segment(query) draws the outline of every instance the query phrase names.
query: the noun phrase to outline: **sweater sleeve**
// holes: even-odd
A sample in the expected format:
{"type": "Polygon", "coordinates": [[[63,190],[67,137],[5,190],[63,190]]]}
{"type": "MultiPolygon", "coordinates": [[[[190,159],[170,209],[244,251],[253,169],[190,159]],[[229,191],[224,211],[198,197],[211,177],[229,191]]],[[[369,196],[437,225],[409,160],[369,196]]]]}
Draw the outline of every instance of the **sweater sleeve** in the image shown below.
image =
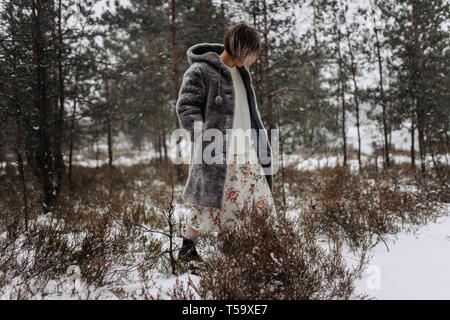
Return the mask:
{"type": "Polygon", "coordinates": [[[201,66],[197,64],[192,64],[185,72],[183,78],[177,102],[176,103],[176,112],[181,127],[189,131],[191,141],[194,141],[194,126],[197,121],[201,123],[201,128],[203,128],[204,120],[204,114],[207,94],[206,85],[201,66]]]}

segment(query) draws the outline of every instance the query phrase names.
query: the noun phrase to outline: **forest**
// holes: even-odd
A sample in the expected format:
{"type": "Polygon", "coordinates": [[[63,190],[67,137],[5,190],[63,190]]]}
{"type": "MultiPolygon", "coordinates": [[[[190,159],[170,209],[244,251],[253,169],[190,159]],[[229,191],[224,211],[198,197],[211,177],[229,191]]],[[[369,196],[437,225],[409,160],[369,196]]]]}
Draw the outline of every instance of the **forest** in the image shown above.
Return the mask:
{"type": "Polygon", "coordinates": [[[450,2],[443,0],[290,0],[280,1],[258,0],[1,0],[0,13],[0,299],[348,299],[426,297],[450,299],[448,269],[450,194],[449,148],[450,144],[450,2]],[[274,177],[273,196],[279,214],[274,224],[255,216],[244,232],[234,230],[201,239],[200,249],[208,260],[195,276],[176,260],[189,205],[180,199],[188,174],[189,163],[177,164],[171,161],[180,146],[189,155],[188,144],[171,139],[172,132],[180,127],[175,108],[185,70],[189,67],[186,50],[196,43],[221,43],[227,30],[241,21],[256,27],[261,37],[261,52],[250,68],[258,106],[267,131],[277,130],[280,167],[274,177]],[[417,247],[417,243],[431,245],[422,250],[430,265],[413,268],[404,274],[388,262],[401,261],[394,248],[417,247]],[[383,289],[375,289],[366,272],[378,264],[383,289]],[[426,290],[406,285],[414,272],[422,272],[426,290]],[[386,283],[391,276],[399,280],[396,286],[386,283]]]}

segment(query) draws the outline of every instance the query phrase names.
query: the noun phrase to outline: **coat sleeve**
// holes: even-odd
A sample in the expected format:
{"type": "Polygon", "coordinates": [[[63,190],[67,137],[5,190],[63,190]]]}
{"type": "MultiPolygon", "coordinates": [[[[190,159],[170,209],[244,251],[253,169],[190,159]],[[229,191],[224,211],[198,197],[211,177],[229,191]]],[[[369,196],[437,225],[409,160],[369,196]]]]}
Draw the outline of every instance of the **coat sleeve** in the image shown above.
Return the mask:
{"type": "MultiPolygon", "coordinates": [[[[270,163],[266,164],[262,164],[262,167],[272,167],[273,165],[273,160],[271,146],[269,141],[267,141],[267,156],[271,159],[270,163]]],[[[269,188],[271,192],[273,191],[274,177],[273,173],[265,175],[269,188]]],[[[250,80],[254,98],[255,100],[255,107],[259,115],[258,105],[256,99],[256,95],[254,91],[253,82],[250,72],[249,74],[248,72],[250,80]]],[[[252,125],[256,128],[257,128],[257,125],[252,125]]],[[[261,122],[262,124],[262,119],[261,122]]]]}
{"type": "Polygon", "coordinates": [[[203,129],[204,119],[204,110],[206,103],[207,90],[203,72],[200,65],[196,64],[192,64],[185,72],[183,78],[176,106],[176,111],[181,127],[189,131],[191,141],[194,141],[194,122],[199,121],[201,122],[201,126],[203,129]]]}

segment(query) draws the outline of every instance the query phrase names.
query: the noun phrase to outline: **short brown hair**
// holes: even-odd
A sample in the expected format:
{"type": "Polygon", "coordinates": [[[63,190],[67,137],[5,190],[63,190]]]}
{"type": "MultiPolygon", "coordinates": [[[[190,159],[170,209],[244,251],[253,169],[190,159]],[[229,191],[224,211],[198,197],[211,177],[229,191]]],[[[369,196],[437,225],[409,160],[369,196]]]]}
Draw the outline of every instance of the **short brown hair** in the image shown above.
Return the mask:
{"type": "Polygon", "coordinates": [[[258,55],[261,48],[259,31],[258,33],[257,29],[245,23],[238,23],[229,29],[225,35],[223,39],[223,44],[225,49],[230,56],[236,61],[243,64],[248,69],[249,65],[255,61],[258,55]]]}

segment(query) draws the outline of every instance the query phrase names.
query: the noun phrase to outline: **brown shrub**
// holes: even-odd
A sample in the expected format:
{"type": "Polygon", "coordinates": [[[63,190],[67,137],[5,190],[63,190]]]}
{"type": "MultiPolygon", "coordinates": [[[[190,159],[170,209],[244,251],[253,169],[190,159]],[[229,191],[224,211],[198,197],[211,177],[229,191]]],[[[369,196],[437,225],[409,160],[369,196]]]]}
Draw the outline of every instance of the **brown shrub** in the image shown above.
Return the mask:
{"type": "MultiPolygon", "coordinates": [[[[293,220],[284,217],[280,214],[276,216],[268,216],[266,211],[260,214],[242,211],[244,222],[240,228],[228,230],[222,228],[217,238],[211,235],[205,237],[201,240],[202,246],[206,248],[204,253],[205,262],[199,269],[198,273],[201,279],[199,285],[189,284],[202,299],[229,299],[233,300],[246,299],[349,299],[353,293],[353,282],[360,274],[360,267],[351,270],[347,269],[338,246],[329,250],[318,245],[314,236],[307,233],[296,225],[293,220]]],[[[184,290],[179,289],[172,292],[172,298],[182,298],[190,295],[184,290]]]]}
{"type": "MultiPolygon", "coordinates": [[[[338,167],[334,168],[325,168],[312,172],[303,172],[290,175],[296,176],[299,182],[292,190],[301,201],[302,210],[299,216],[299,222],[313,233],[325,236],[335,242],[345,242],[353,249],[370,247],[383,240],[383,236],[387,234],[395,234],[404,228],[423,224],[437,216],[436,203],[425,197],[423,192],[424,188],[409,190],[401,187],[406,183],[412,183],[413,177],[404,171],[393,169],[386,172],[377,179],[369,180],[362,175],[352,174],[348,167],[338,167]]],[[[433,185],[428,185],[432,190],[437,187],[433,185]]]]}

